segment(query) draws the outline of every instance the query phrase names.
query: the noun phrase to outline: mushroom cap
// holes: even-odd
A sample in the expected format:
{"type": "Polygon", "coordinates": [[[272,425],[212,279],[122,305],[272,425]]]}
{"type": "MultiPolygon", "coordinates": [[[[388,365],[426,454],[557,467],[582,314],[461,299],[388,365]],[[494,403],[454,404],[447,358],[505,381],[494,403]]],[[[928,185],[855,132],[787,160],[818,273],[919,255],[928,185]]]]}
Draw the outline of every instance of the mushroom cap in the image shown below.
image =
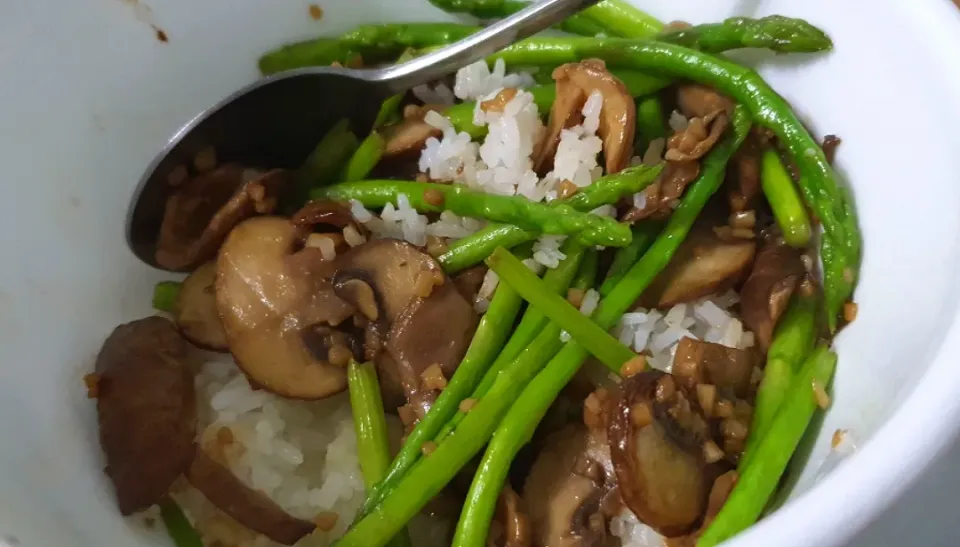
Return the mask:
{"type": "Polygon", "coordinates": [[[608,484],[613,477],[606,474],[607,468],[612,475],[612,466],[609,453],[602,438],[597,438],[596,433],[588,430],[583,423],[574,423],[550,435],[532,467],[524,484],[523,497],[527,503],[534,545],[554,546],[601,547],[605,534],[594,516],[599,514],[604,496],[612,485],[608,484]],[[594,473],[584,471],[591,467],[597,468],[594,473]]]}
{"type": "Polygon", "coordinates": [[[421,376],[427,368],[437,364],[447,379],[452,375],[467,349],[477,322],[475,311],[433,257],[406,242],[392,239],[378,239],[355,247],[338,258],[334,285],[337,294],[357,308],[370,322],[367,339],[368,349],[379,353],[377,359],[381,369],[387,369],[385,376],[398,379],[408,399],[419,412],[425,412],[435,397],[434,390],[423,387],[421,376]],[[422,294],[425,279],[431,286],[427,295],[422,294]]]}
{"type": "Polygon", "coordinates": [[[744,324],[755,333],[760,347],[765,351],[769,348],[777,322],[789,304],[790,298],[806,274],[800,250],[789,246],[780,238],[770,237],[760,250],[752,270],[741,290],[740,308],[744,324]]]}
{"type": "Polygon", "coordinates": [[[216,263],[212,261],[203,264],[186,277],[174,305],[173,316],[180,333],[196,346],[213,351],[227,352],[227,342],[217,306],[215,293],[216,263]]]}
{"type": "Polygon", "coordinates": [[[706,223],[698,223],[681,245],[669,263],[644,293],[640,300],[646,307],[668,308],[680,303],[691,301],[730,287],[743,278],[753,262],[756,251],[755,240],[743,239],[722,240],[706,223]]]}
{"type": "Polygon", "coordinates": [[[187,271],[215,257],[221,243],[235,225],[245,219],[258,214],[269,214],[275,209],[279,193],[291,180],[290,172],[278,169],[267,172],[249,181],[245,180],[248,171],[238,164],[226,164],[211,172],[200,175],[188,181],[167,199],[158,237],[155,254],[157,263],[170,270],[187,271]]]}
{"type": "Polygon", "coordinates": [[[145,509],[161,500],[175,480],[188,468],[193,457],[196,428],[196,400],[194,384],[194,358],[191,348],[168,319],[153,316],[118,326],[105,341],[97,357],[95,371],[98,376],[97,412],[101,445],[106,457],[106,473],[114,485],[120,512],[126,515],[145,509]]]}
{"type": "Polygon", "coordinates": [[[702,443],[706,438],[706,421],[695,406],[678,391],[669,401],[658,393],[661,379],[671,379],[670,375],[657,371],[648,371],[623,379],[617,398],[613,398],[608,409],[607,430],[611,454],[623,501],[642,521],[667,537],[683,535],[695,529],[702,519],[706,507],[709,490],[716,473],[712,466],[704,463],[702,443]],[[637,405],[646,405],[653,419],[639,426],[632,415],[637,405]]]}
{"type": "Polygon", "coordinates": [[[289,220],[277,217],[256,217],[245,221],[234,228],[221,248],[217,262],[216,298],[229,348],[240,368],[262,388],[286,397],[308,399],[322,398],[346,389],[346,370],[317,358],[304,341],[304,333],[316,325],[338,325],[353,313],[353,307],[337,297],[330,281],[334,268],[332,261],[325,261],[317,248],[299,248],[304,235],[289,220]]]}
{"type": "Polygon", "coordinates": [[[537,172],[544,174],[552,167],[562,130],[582,123],[583,117],[581,110],[591,94],[596,91],[602,94],[603,100],[597,132],[602,140],[605,160],[605,173],[610,174],[618,172],[627,166],[632,155],[635,132],[636,107],[633,98],[624,84],[607,70],[603,61],[598,59],[588,59],[583,61],[561,65],[554,70],[553,77],[556,82],[556,98],[551,111],[547,129],[543,140],[536,153],[534,164],[537,172]]]}

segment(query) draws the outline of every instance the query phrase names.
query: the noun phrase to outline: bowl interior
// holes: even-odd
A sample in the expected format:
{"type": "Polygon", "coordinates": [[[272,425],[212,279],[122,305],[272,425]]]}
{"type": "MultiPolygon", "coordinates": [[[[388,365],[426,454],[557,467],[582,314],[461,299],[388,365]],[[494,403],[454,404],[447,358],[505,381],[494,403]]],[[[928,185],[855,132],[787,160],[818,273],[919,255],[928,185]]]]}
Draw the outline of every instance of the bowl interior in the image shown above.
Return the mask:
{"type": "MultiPolygon", "coordinates": [[[[82,381],[106,335],[119,323],[150,314],[152,284],[168,276],[138,263],[124,246],[123,225],[128,199],[143,169],[170,136],[199,111],[257,76],[255,61],[260,53],[284,42],[345,29],[360,22],[451,20],[424,0],[405,2],[402,10],[387,0],[326,1],[322,21],[310,19],[307,1],[207,0],[201,4],[170,0],[91,0],[17,3],[0,22],[0,62],[8,84],[0,87],[0,148],[7,158],[5,176],[13,193],[0,203],[4,264],[0,272],[0,430],[0,541],[24,545],[166,545],[162,528],[119,518],[101,466],[93,403],[86,399],[82,381]]],[[[827,457],[833,431],[846,428],[862,446],[897,412],[930,368],[956,313],[958,295],[951,277],[957,266],[959,186],[954,183],[960,138],[954,129],[960,119],[960,87],[939,58],[942,45],[923,33],[921,24],[950,25],[956,21],[931,21],[910,14],[891,0],[873,2],[868,13],[853,3],[811,0],[802,4],[785,0],[686,0],[672,2],[636,1],[664,20],[709,21],[728,16],[778,13],[807,18],[826,29],[835,40],[835,51],[826,57],[750,58],[820,136],[831,132],[843,138],[837,169],[853,187],[866,240],[857,321],[839,337],[840,364],[834,387],[834,403],[817,433],[804,441],[809,457],[792,472],[794,498],[809,490],[839,459],[827,457]],[[912,40],[889,40],[895,34],[912,40]]],[[[916,415],[913,422],[943,429],[938,416],[916,415]]],[[[844,531],[823,529],[818,535],[836,542],[844,531]]],[[[879,500],[858,500],[866,514],[879,500]]],[[[838,505],[847,492],[837,492],[827,500],[838,505]]],[[[910,463],[890,462],[887,472],[910,463]]],[[[789,519],[793,503],[780,513],[789,519]]]]}

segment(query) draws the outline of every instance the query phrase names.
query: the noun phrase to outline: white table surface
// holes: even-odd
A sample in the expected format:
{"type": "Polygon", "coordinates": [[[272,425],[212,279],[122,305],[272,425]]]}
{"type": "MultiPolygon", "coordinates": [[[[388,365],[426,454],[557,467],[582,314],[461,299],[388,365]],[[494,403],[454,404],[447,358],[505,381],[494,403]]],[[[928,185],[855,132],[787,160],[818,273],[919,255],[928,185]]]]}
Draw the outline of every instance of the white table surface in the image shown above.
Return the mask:
{"type": "Polygon", "coordinates": [[[960,545],[960,438],[944,455],[922,475],[919,481],[910,488],[890,507],[876,519],[851,542],[849,547],[955,547],[960,545]]]}

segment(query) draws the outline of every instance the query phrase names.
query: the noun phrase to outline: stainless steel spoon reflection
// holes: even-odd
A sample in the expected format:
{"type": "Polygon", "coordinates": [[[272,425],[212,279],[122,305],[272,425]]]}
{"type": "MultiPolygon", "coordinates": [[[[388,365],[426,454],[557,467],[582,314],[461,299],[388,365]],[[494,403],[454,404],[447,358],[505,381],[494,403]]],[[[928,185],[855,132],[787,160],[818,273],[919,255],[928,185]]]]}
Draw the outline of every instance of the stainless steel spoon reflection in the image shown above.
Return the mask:
{"type": "Polygon", "coordinates": [[[167,176],[178,166],[188,164],[198,151],[213,146],[219,157],[245,165],[267,167],[295,167],[305,158],[333,124],[346,117],[361,134],[371,127],[381,102],[387,97],[449,74],[498,50],[560,21],[597,0],[543,0],[454,44],[405,63],[378,69],[350,69],[335,67],[315,67],[284,72],[258,81],[236,92],[198,115],[177,132],[147,168],[138,185],[129,207],[126,223],[126,239],[133,253],[144,262],[160,268],[155,259],[155,247],[166,201],[171,191],[167,176]]]}

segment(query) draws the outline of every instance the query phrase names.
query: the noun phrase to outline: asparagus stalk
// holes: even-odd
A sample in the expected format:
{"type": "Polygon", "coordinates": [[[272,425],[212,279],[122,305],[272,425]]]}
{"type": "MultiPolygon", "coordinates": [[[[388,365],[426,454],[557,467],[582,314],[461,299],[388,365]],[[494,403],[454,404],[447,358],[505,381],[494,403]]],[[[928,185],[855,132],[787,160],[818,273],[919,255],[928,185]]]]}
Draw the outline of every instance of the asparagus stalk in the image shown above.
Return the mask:
{"type": "Polygon", "coordinates": [[[155,310],[172,313],[173,311],[182,286],[182,282],[172,281],[161,281],[156,284],[154,288],[154,292],[152,300],[152,305],[155,310]]]}
{"type": "Polygon", "coordinates": [[[811,234],[810,222],[803,202],[790,175],[776,150],[768,147],[761,155],[761,186],[773,212],[774,217],[783,234],[784,240],[791,246],[803,248],[808,244],[811,234]]]}

